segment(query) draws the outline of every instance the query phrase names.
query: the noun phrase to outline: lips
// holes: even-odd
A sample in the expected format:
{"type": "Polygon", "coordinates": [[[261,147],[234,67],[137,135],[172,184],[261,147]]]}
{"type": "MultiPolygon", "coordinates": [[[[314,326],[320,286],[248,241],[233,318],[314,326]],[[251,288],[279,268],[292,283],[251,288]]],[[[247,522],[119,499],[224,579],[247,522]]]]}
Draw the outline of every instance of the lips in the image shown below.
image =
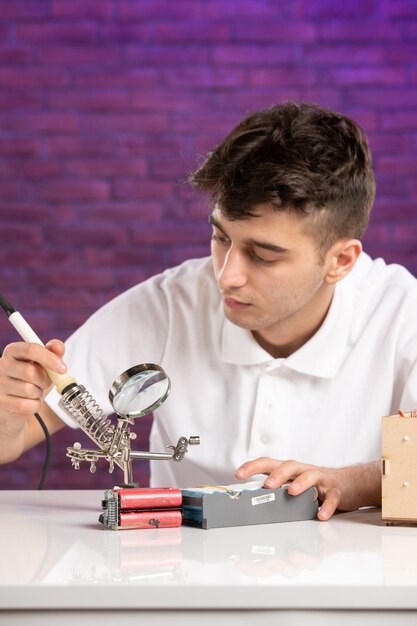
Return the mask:
{"type": "Polygon", "coordinates": [[[224,299],[224,304],[228,307],[232,309],[243,309],[247,308],[251,306],[249,303],[246,303],[227,297],[225,298],[224,299]]]}

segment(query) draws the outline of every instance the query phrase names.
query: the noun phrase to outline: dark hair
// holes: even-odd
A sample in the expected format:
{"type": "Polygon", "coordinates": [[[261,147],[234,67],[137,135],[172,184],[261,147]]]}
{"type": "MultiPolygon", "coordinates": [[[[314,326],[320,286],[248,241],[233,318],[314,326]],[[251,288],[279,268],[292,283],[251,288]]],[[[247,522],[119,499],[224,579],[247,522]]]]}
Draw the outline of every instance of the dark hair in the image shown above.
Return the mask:
{"type": "Polygon", "coordinates": [[[209,193],[213,201],[228,219],[235,220],[247,219],[254,216],[253,209],[258,204],[268,203],[276,210],[295,211],[301,214],[315,216],[305,224],[316,241],[317,248],[323,252],[338,239],[344,237],[361,237],[367,225],[375,194],[375,182],[371,162],[371,156],[366,136],[358,125],[350,119],[314,104],[286,102],[252,114],[243,119],[221,144],[208,154],[204,162],[189,178],[192,185],[209,193]]]}

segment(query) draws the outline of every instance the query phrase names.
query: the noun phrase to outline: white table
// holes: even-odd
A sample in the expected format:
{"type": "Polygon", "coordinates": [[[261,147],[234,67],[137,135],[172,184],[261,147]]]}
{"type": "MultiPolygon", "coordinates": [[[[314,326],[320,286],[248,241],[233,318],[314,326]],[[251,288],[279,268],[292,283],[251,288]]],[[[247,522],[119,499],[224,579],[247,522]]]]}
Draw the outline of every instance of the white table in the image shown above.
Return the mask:
{"type": "Polygon", "coordinates": [[[64,625],[71,624],[129,624],[201,626],[208,624],[235,626],[247,623],[263,624],[354,625],[417,624],[417,526],[384,527],[378,509],[369,509],[338,515],[328,522],[309,521],[208,530],[183,527],[171,529],[106,531],[98,521],[103,493],[99,491],[2,491],[0,495],[0,624],[64,625]]]}

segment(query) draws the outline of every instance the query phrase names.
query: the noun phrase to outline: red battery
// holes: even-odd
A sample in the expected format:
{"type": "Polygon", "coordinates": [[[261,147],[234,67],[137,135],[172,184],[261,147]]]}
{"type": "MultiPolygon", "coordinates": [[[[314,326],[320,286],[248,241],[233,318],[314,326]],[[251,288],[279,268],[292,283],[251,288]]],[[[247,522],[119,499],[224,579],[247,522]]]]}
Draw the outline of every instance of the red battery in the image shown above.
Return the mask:
{"type": "Polygon", "coordinates": [[[151,511],[140,511],[120,512],[119,528],[135,528],[146,529],[177,527],[181,525],[182,521],[182,514],[180,510],[160,510],[156,509],[151,511]]]}
{"type": "Polygon", "coordinates": [[[142,509],[159,508],[163,509],[170,508],[179,508],[182,504],[182,490],[175,488],[131,488],[123,489],[113,490],[118,494],[119,506],[120,511],[136,509],[142,509]]]}

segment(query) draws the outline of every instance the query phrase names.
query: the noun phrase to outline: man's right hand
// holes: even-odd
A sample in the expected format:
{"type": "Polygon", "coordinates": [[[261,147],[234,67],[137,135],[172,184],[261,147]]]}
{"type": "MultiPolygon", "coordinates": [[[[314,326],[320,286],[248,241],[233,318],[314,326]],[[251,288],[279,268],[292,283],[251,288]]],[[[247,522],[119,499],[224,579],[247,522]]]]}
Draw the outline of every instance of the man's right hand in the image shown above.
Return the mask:
{"type": "Polygon", "coordinates": [[[54,432],[64,425],[43,401],[52,384],[44,369],[49,369],[60,374],[67,372],[62,357],[65,350],[63,342],[56,340],[51,340],[46,347],[35,343],[19,342],[9,344],[4,350],[0,362],[0,463],[5,463],[15,459],[26,450],[43,439],[43,435],[34,418],[34,412],[41,414],[50,432],[54,432]]]}

